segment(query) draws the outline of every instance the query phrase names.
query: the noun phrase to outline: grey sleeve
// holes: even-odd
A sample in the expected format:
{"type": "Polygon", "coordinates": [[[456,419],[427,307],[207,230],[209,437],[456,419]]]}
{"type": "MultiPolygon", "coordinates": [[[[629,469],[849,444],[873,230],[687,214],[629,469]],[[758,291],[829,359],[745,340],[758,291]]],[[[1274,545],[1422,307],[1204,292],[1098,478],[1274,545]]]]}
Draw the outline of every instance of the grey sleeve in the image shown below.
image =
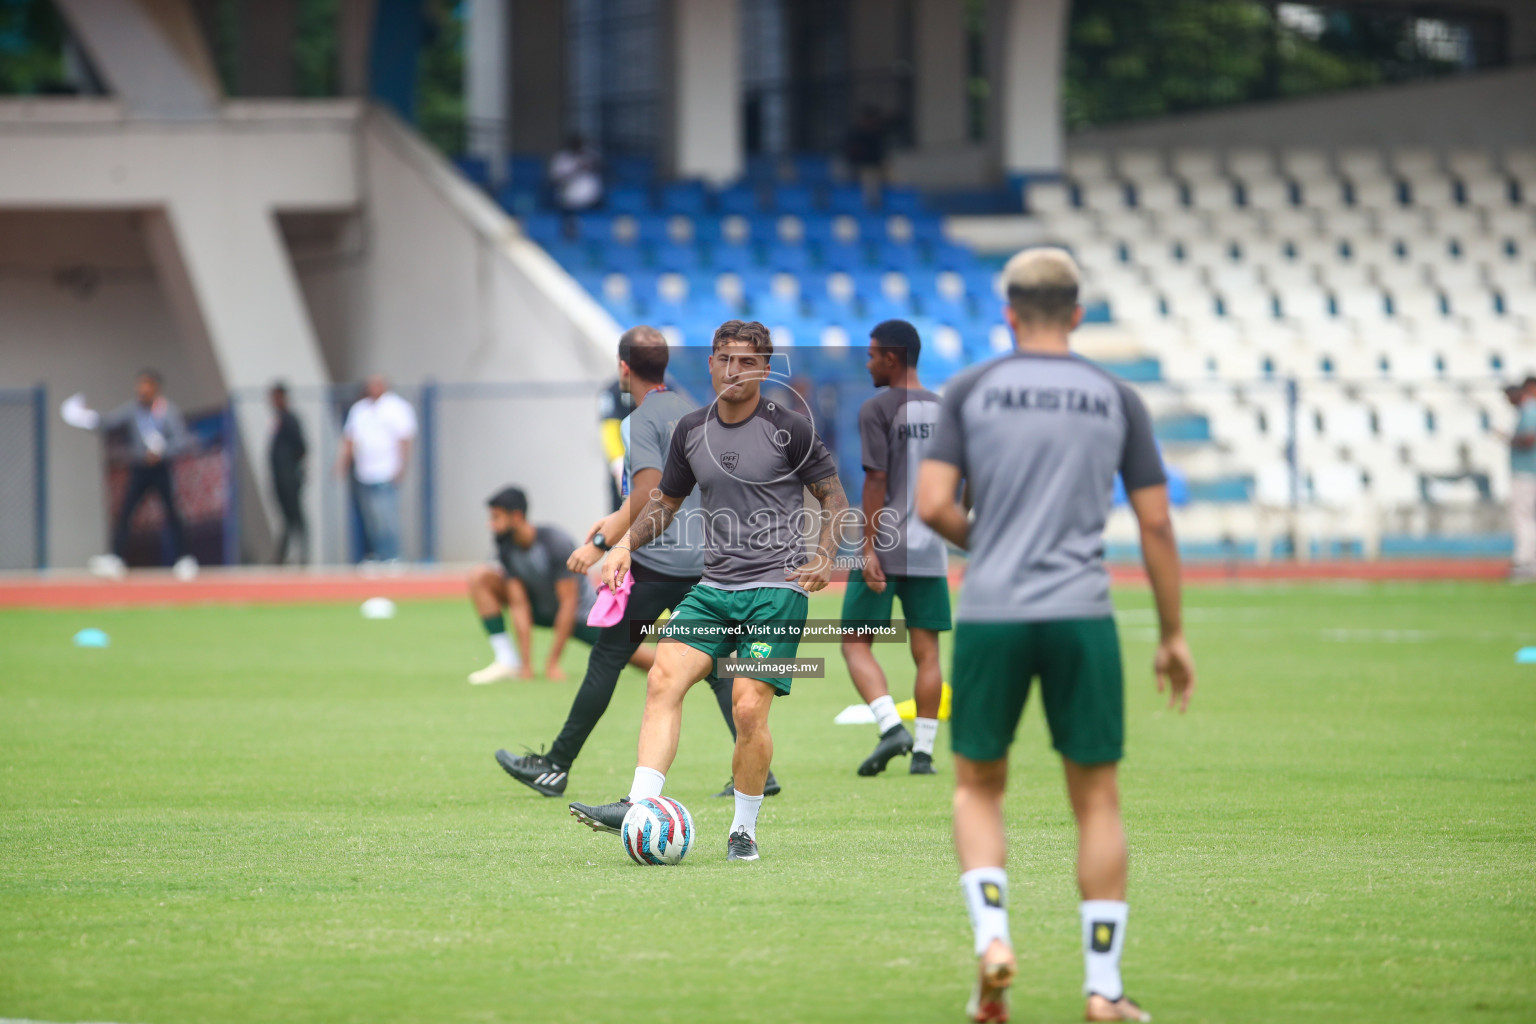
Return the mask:
{"type": "Polygon", "coordinates": [[[195,440],[188,429],[179,408],[173,403],[168,403],[166,417],[168,454],[178,454],[189,451],[195,447],[195,440]]]}
{"type": "Polygon", "coordinates": [[[802,416],[787,416],[790,439],[786,452],[798,478],[807,486],[837,474],[836,461],[818,436],[810,420],[802,416]]]}
{"type": "Polygon", "coordinates": [[[653,416],[642,415],[644,406],[629,416],[630,428],[629,446],[627,452],[630,462],[631,484],[634,474],[645,469],[661,470],[666,466],[667,448],[663,421],[653,416]]]}
{"type": "Polygon", "coordinates": [[[659,488],[663,495],[672,498],[685,498],[694,490],[697,481],[687,457],[686,446],[687,436],[692,428],[693,419],[691,415],[679,421],[672,434],[659,488]]]}
{"type": "Polygon", "coordinates": [[[1125,384],[1117,382],[1126,419],[1126,433],[1119,466],[1119,470],[1127,493],[1141,489],[1165,484],[1167,480],[1154,436],[1151,419],[1145,405],[1135,391],[1125,384]]]}
{"type": "Polygon", "coordinates": [[[963,474],[967,468],[965,431],[962,414],[962,407],[971,390],[970,380],[955,383],[946,389],[941,399],[939,416],[934,436],[925,453],[926,458],[948,463],[960,468],[963,474]]]}
{"type": "Polygon", "coordinates": [[[98,424],[98,429],[104,432],[114,430],[127,425],[133,420],[135,406],[132,402],[122,404],[107,413],[103,414],[98,424]]]}
{"type": "Polygon", "coordinates": [[[558,530],[549,529],[541,532],[540,539],[550,558],[552,579],[559,580],[576,575],[568,567],[567,562],[576,547],[569,536],[558,530]]]}
{"type": "Polygon", "coordinates": [[[862,404],[859,416],[859,428],[862,466],[867,471],[888,472],[889,440],[889,422],[886,405],[878,396],[862,404]]]}

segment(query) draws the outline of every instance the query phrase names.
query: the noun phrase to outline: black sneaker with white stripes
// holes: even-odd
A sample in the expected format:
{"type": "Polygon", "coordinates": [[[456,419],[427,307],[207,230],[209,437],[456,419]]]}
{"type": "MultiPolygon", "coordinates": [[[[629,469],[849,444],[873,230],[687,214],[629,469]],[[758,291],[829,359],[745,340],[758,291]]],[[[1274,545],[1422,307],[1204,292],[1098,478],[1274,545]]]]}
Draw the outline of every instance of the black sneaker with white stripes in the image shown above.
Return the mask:
{"type": "Polygon", "coordinates": [[[617,835],[621,834],[622,823],[631,806],[631,800],[627,796],[615,802],[599,805],[590,805],[574,802],[569,805],[570,814],[595,831],[606,832],[617,835]]]}
{"type": "Polygon", "coordinates": [[[546,797],[557,797],[563,795],[568,781],[568,767],[558,766],[543,755],[530,752],[523,756],[515,757],[503,748],[495,752],[496,761],[507,774],[546,797]]]}
{"type": "Polygon", "coordinates": [[[758,849],[754,839],[744,830],[739,830],[730,834],[728,841],[727,861],[755,861],[759,859],[758,849]]]}

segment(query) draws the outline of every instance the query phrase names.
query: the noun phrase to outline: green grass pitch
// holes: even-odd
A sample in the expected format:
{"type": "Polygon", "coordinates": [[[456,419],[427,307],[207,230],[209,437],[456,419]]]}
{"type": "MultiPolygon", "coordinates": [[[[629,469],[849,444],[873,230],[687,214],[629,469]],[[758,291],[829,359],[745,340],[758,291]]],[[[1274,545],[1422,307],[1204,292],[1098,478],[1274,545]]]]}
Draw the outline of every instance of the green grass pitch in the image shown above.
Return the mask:
{"type": "MultiPolygon", "coordinates": [[[[463,601],[405,603],[393,622],[364,621],[352,605],[0,614],[0,1018],[129,1022],[960,1021],[971,977],[970,939],[949,838],[950,761],[941,731],[938,778],[854,777],[875,732],[831,722],[855,698],[835,646],[801,652],[828,656],[830,679],[804,682],[774,708],[775,767],[786,788],[763,809],[760,864],[723,862],[729,802],[711,798],[729,773],[727,736],[704,686],[689,696],[681,753],[667,783],[697,822],[697,846],[677,869],[644,868],[496,768],[492,751],[552,740],[585,662],[579,643],[564,658],[573,682],[467,686],[463,676],[488,658],[474,615],[463,601]],[[112,634],[110,650],[75,650],[70,635],[88,625],[112,634]]],[[[1536,666],[1516,666],[1514,650],[1536,642],[1536,594],[1496,585],[1398,585],[1197,588],[1188,593],[1189,631],[1203,679],[1188,717],[1164,711],[1149,679],[1152,614],[1144,591],[1119,594],[1128,673],[1129,743],[1122,784],[1133,857],[1127,986],[1162,1021],[1532,1021],[1536,1010],[1536,666]]],[[[1024,1022],[1080,1020],[1081,959],[1072,875],[1074,832],[1037,705],[1030,706],[1015,751],[1009,800],[1013,931],[1021,962],[1013,1019],[1024,1022]]],[[[644,683],[632,670],[575,769],[568,799],[611,800],[628,787],[644,683]]],[[[898,700],[911,694],[904,649],[884,647],[898,700]]],[[[811,614],[836,615],[836,597],[823,597],[811,614]]]]}

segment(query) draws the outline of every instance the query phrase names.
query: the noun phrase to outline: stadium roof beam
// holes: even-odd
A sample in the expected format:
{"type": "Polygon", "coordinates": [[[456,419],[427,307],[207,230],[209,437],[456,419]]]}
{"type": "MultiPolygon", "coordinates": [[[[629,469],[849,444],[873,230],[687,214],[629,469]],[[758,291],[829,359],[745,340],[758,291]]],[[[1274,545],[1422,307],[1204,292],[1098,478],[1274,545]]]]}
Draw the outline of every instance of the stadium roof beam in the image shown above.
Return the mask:
{"type": "Polygon", "coordinates": [[[131,115],[167,120],[217,118],[222,95],[212,60],[198,24],[186,0],[56,0],[59,8],[103,77],[131,115]]]}

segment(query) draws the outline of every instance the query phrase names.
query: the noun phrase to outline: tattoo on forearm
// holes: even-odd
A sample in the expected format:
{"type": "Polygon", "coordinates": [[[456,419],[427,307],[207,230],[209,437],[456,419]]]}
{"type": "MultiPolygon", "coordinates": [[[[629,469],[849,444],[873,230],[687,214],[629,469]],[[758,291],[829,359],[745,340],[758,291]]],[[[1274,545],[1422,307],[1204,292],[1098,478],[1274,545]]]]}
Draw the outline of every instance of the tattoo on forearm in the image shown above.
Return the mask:
{"type": "Polygon", "coordinates": [[[830,559],[836,554],[838,546],[837,526],[848,507],[848,501],[838,477],[834,475],[810,484],[808,489],[821,505],[821,526],[817,549],[823,557],[830,559]]]}
{"type": "Polygon", "coordinates": [[[637,519],[631,526],[628,532],[631,546],[638,547],[646,545],[664,533],[674,517],[677,509],[654,497],[649,500],[637,519]]]}

